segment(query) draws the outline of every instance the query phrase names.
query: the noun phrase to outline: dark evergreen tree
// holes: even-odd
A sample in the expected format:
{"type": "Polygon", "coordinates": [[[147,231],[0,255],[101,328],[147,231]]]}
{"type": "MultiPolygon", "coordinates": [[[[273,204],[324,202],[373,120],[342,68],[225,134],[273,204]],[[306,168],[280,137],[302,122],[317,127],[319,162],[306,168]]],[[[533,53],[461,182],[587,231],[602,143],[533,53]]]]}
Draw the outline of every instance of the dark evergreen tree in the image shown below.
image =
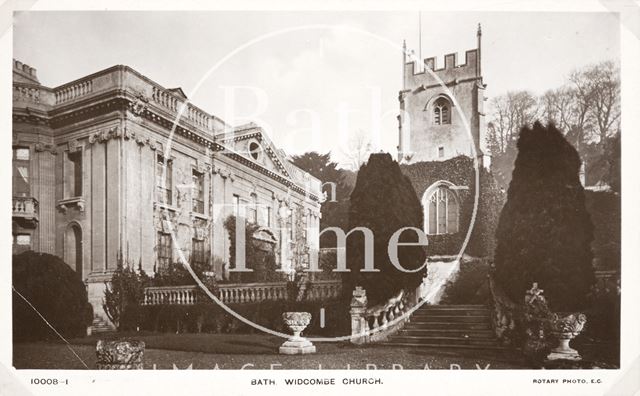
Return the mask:
{"type": "Polygon", "coordinates": [[[59,340],[59,336],[49,327],[45,320],[58,332],[65,337],[80,337],[86,335],[87,326],[91,324],[93,316],[92,306],[88,301],[88,297],[85,285],[76,272],[58,256],[28,251],[12,257],[12,284],[15,291],[13,295],[13,333],[14,341],[31,340],[59,340]]]}
{"type": "MultiPolygon", "coordinates": [[[[347,218],[348,220],[349,197],[352,191],[354,184],[354,172],[347,170],[338,168],[336,163],[330,160],[330,153],[322,154],[315,152],[309,152],[292,157],[292,163],[317,178],[324,184],[323,191],[327,194],[326,199],[322,204],[321,210],[322,216],[320,222],[320,230],[330,227],[337,227],[346,231],[348,225],[347,218]]],[[[321,235],[320,240],[320,246],[323,247],[331,248],[336,246],[335,234],[328,232],[321,235]]]]}
{"type": "MultiPolygon", "coordinates": [[[[367,163],[360,168],[355,187],[350,198],[349,221],[349,230],[359,227],[366,227],[371,230],[374,236],[374,266],[380,272],[363,272],[365,251],[362,232],[354,232],[347,238],[347,267],[352,271],[345,275],[347,290],[351,291],[355,285],[366,288],[369,304],[382,303],[403,289],[408,291],[414,289],[421,281],[427,270],[410,273],[402,271],[392,264],[388,255],[388,244],[392,235],[401,228],[410,227],[423,228],[423,217],[421,205],[409,179],[403,175],[397,162],[388,154],[371,154],[367,163]]],[[[424,265],[426,258],[426,249],[421,246],[398,246],[398,260],[402,267],[410,271],[419,269],[424,265]]],[[[399,242],[418,242],[416,232],[406,231],[401,234],[399,242]]]]}
{"type": "Polygon", "coordinates": [[[546,127],[536,122],[531,129],[525,127],[521,130],[517,146],[518,154],[507,196],[507,201],[501,213],[496,234],[497,240],[495,259],[497,281],[514,301],[521,302],[525,292],[533,282],[538,282],[553,309],[560,311],[582,308],[585,304],[589,290],[594,281],[591,246],[593,238],[593,227],[585,205],[585,193],[579,179],[580,158],[577,152],[553,125],[546,127]]]}

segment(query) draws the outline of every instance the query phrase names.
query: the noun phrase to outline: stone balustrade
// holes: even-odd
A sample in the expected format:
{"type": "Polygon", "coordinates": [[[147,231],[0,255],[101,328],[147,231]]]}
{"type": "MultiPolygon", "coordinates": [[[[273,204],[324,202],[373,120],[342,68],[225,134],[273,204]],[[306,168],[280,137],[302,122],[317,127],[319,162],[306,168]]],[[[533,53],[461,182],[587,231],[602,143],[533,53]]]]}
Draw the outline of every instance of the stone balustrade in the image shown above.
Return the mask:
{"type": "Polygon", "coordinates": [[[210,123],[210,116],[205,113],[194,106],[189,104],[187,108],[187,119],[197,126],[209,130],[211,129],[210,123]]]}
{"type": "Polygon", "coordinates": [[[13,90],[13,101],[34,103],[36,104],[40,104],[42,95],[39,87],[20,84],[14,83],[13,90]]]}
{"type": "Polygon", "coordinates": [[[55,104],[59,104],[64,103],[89,94],[93,91],[93,80],[89,79],[72,84],[66,85],[58,88],[54,91],[55,99],[55,104]]]}
{"type": "MultiPolygon", "coordinates": [[[[289,299],[289,290],[286,282],[272,282],[270,283],[244,283],[222,284],[217,286],[216,296],[224,303],[231,303],[238,304],[267,301],[280,301],[289,299]]],[[[202,301],[210,300],[202,297],[202,293],[197,285],[188,285],[186,286],[172,286],[150,287],[146,288],[143,305],[192,305],[202,301]]],[[[306,300],[315,301],[337,298],[340,294],[342,287],[341,281],[328,280],[311,282],[307,291],[306,300]]]]}
{"type": "Polygon", "coordinates": [[[248,303],[253,302],[285,300],[288,298],[288,291],[287,284],[283,282],[276,282],[272,283],[258,283],[236,284],[222,284],[218,286],[218,298],[224,303],[248,303]]]}
{"type": "Polygon", "coordinates": [[[12,217],[16,218],[20,218],[29,221],[38,221],[38,210],[39,204],[36,198],[30,197],[18,197],[14,196],[12,200],[12,217]]]}
{"type": "Polygon", "coordinates": [[[342,282],[339,280],[324,280],[318,281],[311,282],[307,290],[306,299],[312,301],[316,301],[321,300],[338,298],[342,290],[342,282]]]}
{"type": "Polygon", "coordinates": [[[198,303],[198,286],[194,285],[189,285],[185,286],[172,286],[150,287],[146,288],[143,303],[145,305],[192,305],[198,303]]]}
{"type": "Polygon", "coordinates": [[[152,100],[156,103],[172,111],[176,112],[180,103],[179,99],[172,94],[160,88],[153,86],[152,91],[152,100]]]}
{"type": "Polygon", "coordinates": [[[366,291],[361,287],[358,286],[353,292],[353,297],[350,309],[352,329],[351,342],[357,344],[371,343],[385,340],[389,336],[395,333],[401,329],[409,318],[408,312],[415,303],[415,297],[414,293],[406,293],[402,291],[388,300],[383,304],[368,308],[367,303],[366,291]]]}

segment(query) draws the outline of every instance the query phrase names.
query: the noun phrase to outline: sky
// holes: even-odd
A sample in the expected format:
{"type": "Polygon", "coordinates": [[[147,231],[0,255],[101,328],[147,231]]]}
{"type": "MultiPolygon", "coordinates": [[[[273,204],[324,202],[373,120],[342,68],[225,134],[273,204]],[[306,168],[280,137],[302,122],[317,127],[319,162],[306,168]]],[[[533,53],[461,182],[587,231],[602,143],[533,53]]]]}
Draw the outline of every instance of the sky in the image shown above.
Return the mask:
{"type": "MultiPolygon", "coordinates": [[[[42,85],[54,87],[117,64],[127,65],[167,88],[181,87],[195,105],[233,125],[254,121],[264,127],[274,142],[290,155],[309,151],[331,152],[334,160],[347,163],[355,140],[370,140],[375,151],[384,150],[395,155],[398,137],[398,92],[402,87],[402,42],[419,54],[419,12],[298,12],[230,12],[45,12],[29,11],[14,15],[14,58],[35,67],[42,85]]],[[[620,46],[617,14],[608,13],[460,13],[423,11],[422,16],[422,58],[436,56],[440,65],[447,53],[457,52],[459,63],[464,62],[464,51],[475,48],[477,24],[482,23],[482,69],[489,99],[509,91],[526,89],[538,94],[562,84],[573,69],[604,60],[619,60],[620,46]]]]}

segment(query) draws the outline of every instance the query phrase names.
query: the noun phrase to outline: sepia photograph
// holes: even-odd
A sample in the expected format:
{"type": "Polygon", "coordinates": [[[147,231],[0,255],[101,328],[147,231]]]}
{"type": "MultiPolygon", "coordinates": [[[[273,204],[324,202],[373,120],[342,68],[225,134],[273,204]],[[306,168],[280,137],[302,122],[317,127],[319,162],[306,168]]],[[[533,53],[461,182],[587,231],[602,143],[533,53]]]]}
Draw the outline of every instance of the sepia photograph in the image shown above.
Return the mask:
{"type": "MultiPolygon", "coordinates": [[[[11,258],[6,247],[7,344],[10,348],[5,375],[20,375],[27,393],[70,389],[104,370],[238,370],[239,388],[225,382],[229,394],[304,390],[388,394],[399,371],[439,370],[430,379],[471,371],[499,371],[502,377],[525,375],[520,384],[549,394],[600,394],[623,378],[639,374],[637,350],[636,341],[625,344],[622,313],[637,319],[638,307],[621,307],[638,280],[633,254],[623,260],[623,235],[638,234],[622,227],[623,202],[637,202],[637,180],[622,177],[622,139],[633,133],[634,103],[622,100],[625,90],[636,91],[624,60],[638,55],[625,53],[626,29],[638,40],[638,3],[630,26],[620,13],[606,6],[557,11],[435,10],[427,2],[396,9],[292,10],[15,9],[10,18],[12,109],[4,111],[11,133],[11,200],[11,258]],[[635,369],[622,375],[635,358],[635,369]]],[[[634,385],[607,394],[633,396],[640,386],[634,385]]]]}

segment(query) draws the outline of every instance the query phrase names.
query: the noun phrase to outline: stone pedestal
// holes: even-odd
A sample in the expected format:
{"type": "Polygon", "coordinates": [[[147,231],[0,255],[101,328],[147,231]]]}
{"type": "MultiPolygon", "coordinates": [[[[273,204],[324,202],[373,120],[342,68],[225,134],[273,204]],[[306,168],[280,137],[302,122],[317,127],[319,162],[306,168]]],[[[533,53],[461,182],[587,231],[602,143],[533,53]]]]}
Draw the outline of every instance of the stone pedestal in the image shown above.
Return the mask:
{"type": "Polygon", "coordinates": [[[144,369],[144,355],[145,343],[141,341],[110,341],[98,340],[96,347],[96,351],[97,359],[96,368],[100,370],[119,370],[144,369]]]}
{"type": "Polygon", "coordinates": [[[317,352],[315,346],[308,340],[300,336],[301,332],[307,327],[311,319],[311,314],[306,312],[285,312],[282,316],[284,322],[290,329],[293,333],[293,336],[282,344],[279,349],[279,353],[291,355],[300,354],[309,354],[317,352]]]}
{"type": "Polygon", "coordinates": [[[548,356],[547,355],[547,360],[567,360],[578,361],[582,359],[577,350],[570,348],[569,343],[573,336],[572,334],[561,334],[557,335],[559,343],[558,347],[552,349],[548,356]]]}
{"type": "Polygon", "coordinates": [[[298,339],[292,338],[283,343],[279,348],[279,353],[282,354],[292,355],[299,354],[310,354],[316,352],[316,348],[310,341],[302,337],[298,339]]]}

